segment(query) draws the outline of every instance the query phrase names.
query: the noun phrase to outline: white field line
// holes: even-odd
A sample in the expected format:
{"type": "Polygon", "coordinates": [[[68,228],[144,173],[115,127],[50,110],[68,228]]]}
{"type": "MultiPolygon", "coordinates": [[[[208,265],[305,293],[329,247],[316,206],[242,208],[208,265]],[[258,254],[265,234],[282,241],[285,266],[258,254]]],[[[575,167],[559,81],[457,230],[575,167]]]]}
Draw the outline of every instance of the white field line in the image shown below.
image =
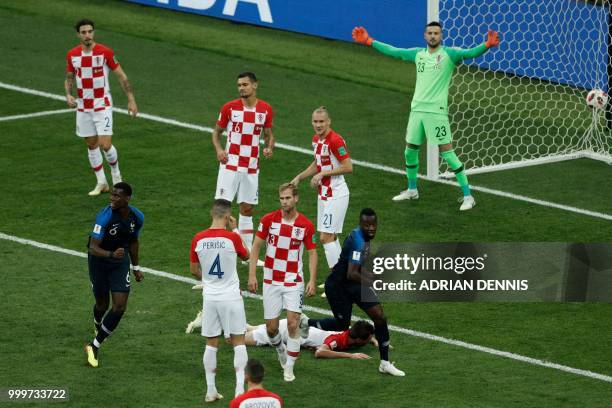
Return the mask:
{"type": "MultiPolygon", "coordinates": [[[[408,329],[390,324],[389,329],[395,332],[426,339],[468,349],[502,357],[538,366],[555,369],[561,371],[577,375],[612,383],[612,377],[586,370],[578,369],[513,353],[443,337],[408,329]]],[[[0,239],[1,239],[55,252],[84,258],[88,257],[86,253],[72,250],[10,235],[0,232],[0,239]]],[[[154,275],[159,276],[193,285],[201,283],[200,281],[190,278],[142,266],[141,271],[154,275]]],[[[329,316],[333,315],[330,311],[322,308],[305,305],[302,309],[329,316]]],[[[263,300],[262,296],[245,291],[242,291],[243,296],[259,300],[263,300]]],[[[353,321],[358,320],[353,317],[353,321]]]]}
{"type": "MultiPolygon", "coordinates": [[[[523,202],[575,213],[605,220],[612,221],[612,214],[603,213],[551,202],[484,187],[470,185],[471,189],[480,192],[523,202]]],[[[184,122],[144,113],[138,113],[139,117],[161,123],[204,132],[208,133],[212,133],[212,128],[184,122]]],[[[63,96],[0,82],[0,88],[11,90],[23,93],[65,101],[65,97],[63,96]]],[[[367,162],[359,160],[353,160],[354,164],[360,166],[390,173],[404,175],[404,170],[374,163],[367,162]]],[[[313,155],[311,150],[281,143],[276,143],[276,147],[309,155],[313,155]]],[[[419,178],[442,184],[454,186],[458,186],[458,182],[440,179],[431,179],[419,174],[419,178]]],[[[123,114],[129,114],[127,110],[114,107],[112,110],[123,114]]]]}
{"type": "Polygon", "coordinates": [[[33,113],[25,114],[14,115],[10,116],[0,117],[0,121],[8,121],[22,119],[26,119],[36,117],[46,116],[50,115],[66,113],[75,111],[74,109],[66,108],[68,109],[63,109],[47,111],[42,111],[33,113]]]}

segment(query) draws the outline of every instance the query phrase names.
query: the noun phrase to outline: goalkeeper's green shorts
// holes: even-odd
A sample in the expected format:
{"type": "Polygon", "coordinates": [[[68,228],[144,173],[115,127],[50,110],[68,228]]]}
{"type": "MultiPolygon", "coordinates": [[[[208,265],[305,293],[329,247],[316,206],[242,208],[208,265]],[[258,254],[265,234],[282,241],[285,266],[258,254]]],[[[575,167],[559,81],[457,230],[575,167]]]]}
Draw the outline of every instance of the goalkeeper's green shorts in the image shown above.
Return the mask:
{"type": "Polygon", "coordinates": [[[423,112],[411,112],[408,123],[406,133],[406,144],[422,145],[427,138],[428,143],[438,145],[451,143],[452,139],[450,124],[448,119],[448,115],[423,112]]]}

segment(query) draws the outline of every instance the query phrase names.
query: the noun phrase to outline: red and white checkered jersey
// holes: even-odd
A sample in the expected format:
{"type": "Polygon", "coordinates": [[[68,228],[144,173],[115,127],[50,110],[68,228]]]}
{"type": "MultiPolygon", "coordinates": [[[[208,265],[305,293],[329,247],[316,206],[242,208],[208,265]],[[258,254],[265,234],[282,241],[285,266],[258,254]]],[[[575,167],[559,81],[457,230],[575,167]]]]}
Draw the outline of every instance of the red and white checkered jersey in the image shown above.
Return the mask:
{"type": "Polygon", "coordinates": [[[229,408],[282,408],[282,400],[278,395],[263,389],[252,389],[231,400],[229,408]]]}
{"type": "Polygon", "coordinates": [[[303,285],[303,249],[311,250],[316,248],[315,231],[313,223],[300,213],[293,222],[288,222],[282,219],[282,210],[278,210],[265,215],[261,220],[256,235],[267,242],[264,270],[264,283],[268,284],[290,286],[303,285]]]}
{"type": "Polygon", "coordinates": [[[249,108],[244,105],[241,99],[237,99],[225,104],[222,108],[217,121],[217,125],[222,128],[226,128],[227,136],[226,152],[228,153],[228,162],[220,165],[229,170],[241,172],[258,173],[259,170],[258,163],[260,144],[260,137],[264,129],[271,128],[274,114],[271,106],[262,100],[258,100],[254,108],[249,108]]]}
{"type": "Polygon", "coordinates": [[[66,56],[67,62],[66,72],[74,72],[77,86],[77,109],[82,112],[89,112],[98,111],[111,108],[112,104],[108,77],[109,69],[114,71],[120,65],[115,57],[112,49],[100,44],[95,44],[93,48],[90,52],[85,52],[81,45],[74,48],[69,51],[66,56]]]}
{"type": "MultiPolygon", "coordinates": [[[[340,162],[350,157],[344,139],[337,133],[330,129],[330,131],[325,138],[321,139],[316,134],[313,136],[312,143],[318,172],[332,170],[340,167],[340,162]]],[[[349,190],[343,175],[335,175],[331,176],[323,177],[318,188],[319,197],[323,200],[331,200],[349,195],[349,190]]]]}
{"type": "Polygon", "coordinates": [[[237,256],[244,258],[248,253],[239,235],[224,229],[207,229],[196,234],[192,240],[190,252],[190,262],[195,263],[200,262],[202,273],[203,293],[206,300],[211,301],[232,300],[239,299],[241,295],[236,267],[237,256]]]}

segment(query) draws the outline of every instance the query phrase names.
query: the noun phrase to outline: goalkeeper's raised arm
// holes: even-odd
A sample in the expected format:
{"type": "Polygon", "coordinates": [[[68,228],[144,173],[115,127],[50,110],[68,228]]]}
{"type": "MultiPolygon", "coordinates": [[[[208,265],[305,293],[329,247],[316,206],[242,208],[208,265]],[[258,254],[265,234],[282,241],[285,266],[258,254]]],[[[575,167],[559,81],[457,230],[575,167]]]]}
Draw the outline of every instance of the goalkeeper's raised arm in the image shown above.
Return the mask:
{"type": "Polygon", "coordinates": [[[416,55],[419,50],[418,48],[402,49],[404,48],[397,48],[379,41],[377,41],[370,37],[367,31],[364,27],[355,27],[352,32],[352,36],[354,41],[367,46],[371,46],[380,52],[388,56],[408,61],[414,62],[416,55]]]}
{"type": "Polygon", "coordinates": [[[472,195],[463,164],[453,150],[451,129],[448,117],[448,93],[453,73],[458,63],[464,60],[481,56],[490,48],[499,45],[499,35],[494,31],[489,29],[486,42],[470,49],[461,49],[442,46],[442,25],[438,22],[430,22],[425,28],[424,37],[428,48],[399,48],[374,40],[364,27],[355,27],[352,32],[352,37],[356,42],[373,48],[385,55],[415,63],[416,67],[416,81],[406,134],[406,143],[405,156],[407,180],[407,189],[394,197],[393,201],[412,200],[418,199],[417,181],[419,162],[419,149],[426,139],[432,144],[438,145],[441,156],[455,174],[463,194],[460,210],[469,210],[475,206],[475,200],[472,195]]]}
{"type": "Polygon", "coordinates": [[[499,45],[499,36],[497,32],[493,30],[489,29],[487,34],[487,38],[485,42],[473,48],[467,49],[453,48],[449,47],[445,47],[446,52],[447,52],[455,64],[457,64],[462,61],[466,59],[476,58],[484,54],[487,50],[491,48],[499,45]]]}
{"type": "MultiPolygon", "coordinates": [[[[364,27],[355,27],[352,31],[352,37],[355,42],[372,47],[383,54],[392,57],[408,61],[415,62],[416,56],[420,48],[398,48],[376,40],[372,38],[364,27]]],[[[489,29],[487,35],[486,42],[470,49],[447,48],[447,51],[453,62],[458,63],[465,59],[475,58],[484,54],[488,49],[499,45],[499,36],[496,31],[489,29]]],[[[441,44],[441,38],[428,39],[426,31],[425,38],[428,44],[428,48],[430,52],[435,51],[441,44]]]]}

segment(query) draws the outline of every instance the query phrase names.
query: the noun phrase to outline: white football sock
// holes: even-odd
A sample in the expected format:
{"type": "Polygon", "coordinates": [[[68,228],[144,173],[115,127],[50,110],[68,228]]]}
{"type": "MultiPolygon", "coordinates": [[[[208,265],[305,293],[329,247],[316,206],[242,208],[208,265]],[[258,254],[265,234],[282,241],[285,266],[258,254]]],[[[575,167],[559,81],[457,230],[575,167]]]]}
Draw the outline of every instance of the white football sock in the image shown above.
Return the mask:
{"type": "Polygon", "coordinates": [[[96,176],[98,184],[107,184],[106,178],[103,167],[103,160],[102,155],[99,148],[92,149],[88,149],[88,156],[90,164],[96,176]]]}
{"type": "Polygon", "coordinates": [[[113,171],[119,171],[118,162],[118,153],[114,145],[111,145],[110,149],[108,151],[104,151],[104,154],[109,165],[113,171]]]}
{"type": "Polygon", "coordinates": [[[284,354],[286,349],[285,345],[282,340],[282,338],[280,332],[276,332],[278,333],[273,337],[268,336],[269,340],[269,342],[272,346],[276,348],[277,352],[280,354],[284,354]]]}
{"type": "Polygon", "coordinates": [[[245,345],[239,345],[234,347],[234,366],[236,374],[236,378],[235,397],[243,393],[244,393],[245,368],[248,358],[247,350],[245,345]]]}
{"type": "Polygon", "coordinates": [[[203,358],[203,362],[205,373],[207,388],[207,395],[212,395],[217,393],[216,385],[215,381],[217,364],[217,348],[207,345],[204,354],[203,358]]]}
{"type": "Polygon", "coordinates": [[[296,338],[288,337],[287,342],[287,361],[286,365],[289,367],[293,367],[299,355],[300,351],[300,339],[299,334],[296,338]]]}
{"type": "Polygon", "coordinates": [[[338,240],[336,239],[335,241],[327,243],[323,245],[325,254],[329,268],[333,268],[339,260],[340,254],[338,240]]]}
{"type": "Polygon", "coordinates": [[[340,255],[342,250],[342,247],[340,243],[338,238],[337,237],[335,241],[334,241],[337,247],[338,254],[340,255]]]}
{"type": "Polygon", "coordinates": [[[240,215],[239,217],[238,228],[241,237],[245,245],[250,252],[252,247],[253,241],[253,217],[240,215]]]}
{"type": "Polygon", "coordinates": [[[113,183],[117,182],[121,179],[118,160],[118,153],[113,144],[108,151],[104,151],[105,156],[108,163],[110,167],[113,178],[113,183]]]}

